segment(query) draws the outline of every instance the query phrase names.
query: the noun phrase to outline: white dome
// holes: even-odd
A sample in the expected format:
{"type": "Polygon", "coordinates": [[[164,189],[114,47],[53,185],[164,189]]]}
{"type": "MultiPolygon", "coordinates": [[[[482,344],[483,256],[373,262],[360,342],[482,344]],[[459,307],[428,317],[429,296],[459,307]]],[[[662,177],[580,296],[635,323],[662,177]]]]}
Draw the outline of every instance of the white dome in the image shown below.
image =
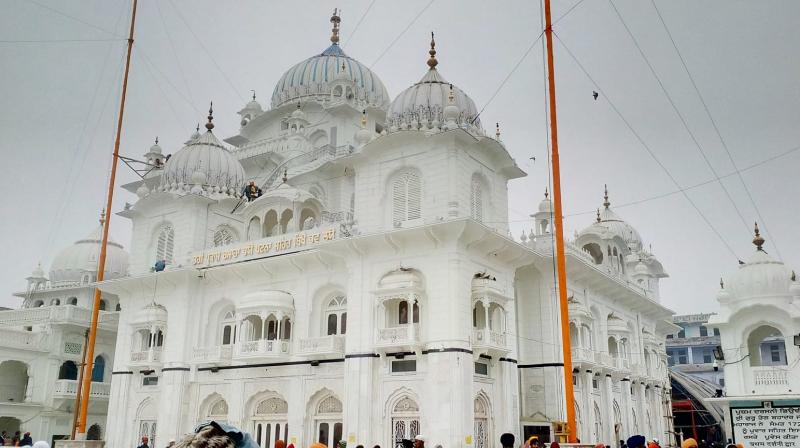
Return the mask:
{"type": "Polygon", "coordinates": [[[578,237],[590,234],[596,234],[602,237],[612,237],[616,236],[622,239],[630,250],[635,253],[641,251],[643,246],[641,237],[636,229],[618,216],[610,208],[607,189],[606,188],[604,199],[603,208],[599,210],[596,222],[579,232],[578,237]]]}
{"type": "MultiPolygon", "coordinates": [[[[54,259],[49,274],[49,278],[53,285],[79,283],[83,280],[84,276],[88,274],[90,282],[96,280],[97,267],[102,239],[102,224],[85,238],[77,241],[72,245],[61,251],[54,259]]],[[[113,279],[128,275],[129,255],[121,245],[108,239],[104,276],[105,279],[113,279]]]]}
{"type": "Polygon", "coordinates": [[[729,280],[726,285],[736,300],[759,297],[776,296],[790,296],[791,270],[781,262],[773,260],[764,250],[758,250],[744,265],[740,265],[739,269],[729,280]]]}
{"type": "Polygon", "coordinates": [[[540,202],[538,207],[538,211],[544,213],[552,213],[553,211],[553,204],[551,200],[549,198],[547,191],[545,191],[545,195],[544,199],[540,202]]]}
{"type": "Polygon", "coordinates": [[[482,134],[483,131],[477,109],[474,102],[464,91],[446,81],[435,68],[430,68],[421,80],[398,95],[391,104],[387,117],[387,126],[393,129],[415,129],[418,122],[420,126],[427,127],[434,122],[445,123],[444,110],[449,104],[449,97],[452,85],[455,106],[460,110],[455,122],[462,126],[473,127],[482,134]]]}
{"type": "Polygon", "coordinates": [[[358,61],[347,56],[337,43],[332,44],[320,54],[307,59],[291,67],[278,81],[273,92],[271,101],[272,109],[305,97],[322,97],[326,98],[330,95],[333,81],[352,83],[355,97],[375,107],[385,110],[390,102],[389,95],[382,81],[367,67],[358,61]]]}
{"type": "Polygon", "coordinates": [[[200,173],[205,176],[203,187],[208,194],[218,194],[236,197],[245,183],[245,172],[240,162],[222,144],[210,130],[187,143],[187,145],[172,156],[166,163],[161,180],[161,186],[164,191],[170,191],[179,193],[188,192],[186,186],[196,184],[195,180],[200,179],[200,173]]]}

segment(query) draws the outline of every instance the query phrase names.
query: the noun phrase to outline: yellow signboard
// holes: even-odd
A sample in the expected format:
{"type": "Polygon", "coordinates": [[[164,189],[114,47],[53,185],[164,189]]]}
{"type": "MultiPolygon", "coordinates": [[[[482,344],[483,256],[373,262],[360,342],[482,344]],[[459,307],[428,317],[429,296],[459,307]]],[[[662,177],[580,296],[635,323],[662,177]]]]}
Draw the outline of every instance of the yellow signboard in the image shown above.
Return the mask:
{"type": "Polygon", "coordinates": [[[194,266],[203,267],[218,265],[255,258],[274,255],[311,248],[319,243],[333,240],[337,237],[335,226],[325,229],[314,229],[252,242],[242,245],[210,251],[206,251],[191,256],[191,261],[194,266]]]}

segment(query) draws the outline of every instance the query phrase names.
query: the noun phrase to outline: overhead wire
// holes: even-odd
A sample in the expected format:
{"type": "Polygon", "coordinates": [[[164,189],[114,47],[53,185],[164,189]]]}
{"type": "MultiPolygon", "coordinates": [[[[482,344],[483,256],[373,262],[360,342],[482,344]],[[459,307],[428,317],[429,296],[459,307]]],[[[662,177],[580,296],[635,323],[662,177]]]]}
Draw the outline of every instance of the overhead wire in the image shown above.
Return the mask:
{"type": "Polygon", "coordinates": [[[748,185],[738,168],[725,139],[724,139],[720,130],[690,70],[689,69],[685,59],[681,53],[673,36],[654,0],[650,0],[653,6],[661,23],[664,28],[685,72],[686,73],[697,96],[700,101],[719,140],[737,174],[740,181],[757,216],[759,221],[764,229],[765,234],[769,237],[779,259],[782,259],[777,242],[774,237],[769,231],[766,221],[763,217],[748,185]]]}
{"type": "Polygon", "coordinates": [[[720,180],[716,170],[711,162],[702,146],[689,126],[686,119],[679,109],[669,93],[660,77],[633,33],[620,13],[613,0],[609,0],[609,2],[630,38],[648,67],[651,73],[656,80],[666,98],[701,155],[708,168],[717,179],[728,200],[731,204],[739,217],[745,229],[746,234],[750,234],[751,228],[733,197],[725,184],[720,180]]]}
{"type": "Polygon", "coordinates": [[[189,85],[188,79],[182,66],[178,52],[176,51],[173,39],[169,32],[169,28],[166,23],[160,6],[161,2],[155,1],[156,7],[159,17],[170,47],[183,82],[184,87],[186,88],[186,92],[193,105],[195,103],[189,85]]]}
{"type": "Polygon", "coordinates": [[[650,156],[679,190],[701,218],[706,225],[717,237],[731,254],[738,260],[740,259],[732,247],[719,231],[686,192],[684,187],[680,184],[674,176],[655,154],[654,152],[637,131],[633,127],[627,119],[613,102],[608,94],[599,85],[580,62],[575,55],[554,30],[553,34],[561,45],[572,59],[598,91],[602,94],[604,98],[623,122],[628,129],[650,156]]]}
{"type": "Polygon", "coordinates": [[[163,73],[147,54],[147,52],[140,46],[138,46],[134,49],[143,57],[153,70],[163,77],[165,81],[169,84],[178,96],[185,101],[187,105],[200,115],[202,116],[204,113],[188,98],[184,95],[182,91],[176,87],[169,78],[168,76],[163,73]]]}
{"type": "Polygon", "coordinates": [[[12,40],[0,40],[0,44],[28,44],[51,43],[65,43],[88,42],[104,42],[125,41],[125,38],[107,38],[103,39],[56,39],[12,40]]]}
{"type": "Polygon", "coordinates": [[[344,48],[345,44],[349,42],[360,26],[365,18],[376,2],[376,0],[372,0],[359,19],[356,24],[354,28],[340,46],[344,48]]]}
{"type": "Polygon", "coordinates": [[[584,2],[584,0],[578,0],[576,3],[563,14],[560,16],[554,21],[553,22],[551,26],[553,27],[570,14],[574,10],[584,2]]]}
{"type": "Polygon", "coordinates": [[[183,23],[193,37],[206,54],[225,80],[229,86],[243,103],[245,99],[236,87],[208,49],[194,31],[189,23],[181,13],[172,0],[168,0],[168,2],[172,7],[177,16],[183,23]]]}
{"type": "Polygon", "coordinates": [[[114,32],[79,18],[71,15],[47,5],[43,4],[36,0],[27,0],[28,3],[33,4],[47,10],[82,24],[103,32],[110,35],[119,37],[125,39],[124,37],[114,32]]]}
{"type": "Polygon", "coordinates": [[[152,63],[149,59],[143,58],[145,68],[150,75],[168,106],[172,113],[174,119],[179,128],[183,125],[179,116],[169,97],[162,87],[158,79],[155,75],[151,67],[152,63]]]}
{"type": "Polygon", "coordinates": [[[428,8],[433,4],[435,0],[430,0],[417,14],[408,24],[390,43],[383,52],[379,55],[377,59],[370,64],[369,68],[372,69],[385,55],[394,45],[411,27],[428,8]]]}

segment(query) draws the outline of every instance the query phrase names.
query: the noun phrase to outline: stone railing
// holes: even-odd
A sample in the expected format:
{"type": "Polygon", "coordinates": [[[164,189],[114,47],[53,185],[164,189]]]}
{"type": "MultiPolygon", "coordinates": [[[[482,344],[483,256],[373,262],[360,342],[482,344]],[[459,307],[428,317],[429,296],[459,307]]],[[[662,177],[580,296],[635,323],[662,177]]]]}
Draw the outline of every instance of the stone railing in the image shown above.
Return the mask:
{"type": "Polygon", "coordinates": [[[32,332],[7,328],[0,328],[0,346],[4,347],[43,351],[49,351],[47,334],[38,332],[32,332]]]}
{"type": "Polygon", "coordinates": [[[378,344],[381,345],[415,342],[418,338],[418,330],[419,332],[418,324],[413,324],[414,331],[412,335],[412,325],[408,324],[404,324],[396,327],[383,328],[378,330],[378,344]]]}
{"type": "Polygon", "coordinates": [[[193,360],[196,362],[215,362],[230,361],[233,353],[233,345],[220,345],[220,346],[205,348],[195,348],[193,352],[193,360]]]}
{"type": "MultiPolygon", "coordinates": [[[[77,392],[78,384],[77,380],[70,380],[63,379],[55,381],[54,396],[65,396],[70,398],[74,398],[77,392]]],[[[96,382],[91,382],[90,397],[97,398],[108,398],[110,395],[111,385],[110,383],[96,382]]]]}
{"type": "Polygon", "coordinates": [[[299,354],[321,354],[344,353],[345,343],[345,336],[331,335],[315,338],[303,339],[299,341],[298,348],[299,354]]]}
{"type": "Polygon", "coordinates": [[[765,366],[761,367],[753,367],[752,369],[753,383],[757,389],[764,389],[781,388],[789,385],[789,372],[790,371],[770,366],[765,366]]]}
{"type": "MultiPolygon", "coordinates": [[[[0,311],[0,326],[10,327],[25,326],[30,326],[39,324],[56,323],[64,323],[80,325],[89,327],[91,320],[91,310],[81,307],[70,305],[61,305],[33,308],[26,308],[14,310],[0,311]]],[[[119,313],[115,312],[100,311],[99,324],[106,329],[114,329],[118,326],[119,313]]]]}
{"type": "Polygon", "coordinates": [[[289,340],[263,340],[238,342],[233,356],[240,357],[276,356],[284,356],[289,354],[289,340]]]}
{"type": "Polygon", "coordinates": [[[160,347],[156,347],[143,351],[131,352],[130,357],[131,363],[141,363],[156,362],[160,362],[162,349],[160,347]]]}
{"type": "Polygon", "coordinates": [[[507,350],[506,336],[505,333],[496,332],[485,329],[473,329],[472,342],[473,346],[478,347],[490,348],[502,350],[507,350]]]}

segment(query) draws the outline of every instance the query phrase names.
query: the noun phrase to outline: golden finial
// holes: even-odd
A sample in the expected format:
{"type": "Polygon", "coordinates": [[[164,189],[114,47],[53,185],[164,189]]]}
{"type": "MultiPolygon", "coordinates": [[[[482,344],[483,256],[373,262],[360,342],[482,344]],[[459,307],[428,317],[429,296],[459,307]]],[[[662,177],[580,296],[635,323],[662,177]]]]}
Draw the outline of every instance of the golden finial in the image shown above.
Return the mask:
{"type": "Polygon", "coordinates": [[[600,213],[600,209],[598,207],[596,217],[596,222],[600,223],[601,221],[600,213]]]}
{"type": "Polygon", "coordinates": [[[549,192],[547,187],[546,186],[544,194],[546,200],[549,196],[549,192]]]}
{"type": "Polygon", "coordinates": [[[500,137],[500,129],[499,122],[497,122],[496,125],[496,138],[499,139],[500,137]]]}
{"type": "Polygon", "coordinates": [[[105,206],[101,211],[100,217],[99,221],[102,226],[105,222],[105,217],[106,213],[105,210],[105,206]]]}
{"type": "Polygon", "coordinates": [[[333,25],[332,34],[330,39],[333,44],[338,44],[339,40],[339,26],[341,19],[338,14],[338,10],[336,7],[330,20],[333,25]]]}
{"type": "Polygon", "coordinates": [[[756,221],[754,228],[754,230],[755,236],[753,240],[753,244],[757,246],[757,250],[762,251],[763,249],[763,244],[765,243],[765,239],[760,235],[760,233],[757,222],[756,221]]]}
{"type": "Polygon", "coordinates": [[[720,278],[720,288],[723,289],[724,289],[724,283],[723,278],[720,278]]]}
{"type": "Polygon", "coordinates": [[[435,56],[436,54],[435,45],[434,34],[435,33],[431,32],[431,48],[429,51],[430,58],[428,59],[427,64],[428,65],[430,69],[435,69],[435,68],[438,64],[438,62],[435,56]]]}
{"type": "Polygon", "coordinates": [[[603,204],[606,209],[608,209],[610,205],[608,193],[607,184],[604,184],[604,202],[603,204]]]}
{"type": "Polygon", "coordinates": [[[213,119],[213,100],[210,104],[208,119],[208,121],[205,125],[206,129],[210,131],[214,128],[213,119]]]}
{"type": "Polygon", "coordinates": [[[365,129],[367,124],[367,120],[366,109],[362,110],[362,114],[361,123],[362,129],[365,129]]]}
{"type": "Polygon", "coordinates": [[[790,276],[791,281],[795,282],[796,280],[796,275],[794,270],[792,270],[791,277],[790,276]]]}
{"type": "Polygon", "coordinates": [[[282,180],[284,184],[285,183],[288,181],[288,171],[285,167],[282,180]]]}
{"type": "Polygon", "coordinates": [[[450,104],[454,104],[455,100],[454,89],[452,84],[449,85],[448,102],[450,104]]]}

